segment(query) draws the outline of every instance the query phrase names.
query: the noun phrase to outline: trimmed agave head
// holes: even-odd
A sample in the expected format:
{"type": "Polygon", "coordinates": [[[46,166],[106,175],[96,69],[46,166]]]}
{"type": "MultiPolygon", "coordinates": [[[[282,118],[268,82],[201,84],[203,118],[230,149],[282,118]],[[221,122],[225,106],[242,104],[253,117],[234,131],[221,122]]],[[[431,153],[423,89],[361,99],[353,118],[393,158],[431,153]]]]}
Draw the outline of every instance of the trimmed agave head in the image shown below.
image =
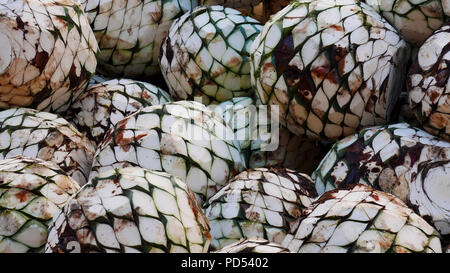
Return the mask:
{"type": "Polygon", "coordinates": [[[55,163],[77,182],[81,185],[85,184],[88,178],[95,151],[90,141],[82,134],[78,131],[68,122],[64,119],[54,114],[25,108],[13,108],[0,112],[0,159],[9,158],[19,155],[50,161],[55,163]]]}
{"type": "Polygon", "coordinates": [[[289,4],[292,0],[278,0],[274,1],[266,0],[201,0],[200,3],[202,5],[221,5],[227,7],[236,8],[244,14],[250,16],[259,20],[262,22],[266,22],[270,16],[276,13],[289,4]]]}
{"type": "Polygon", "coordinates": [[[371,6],[386,19],[400,32],[407,42],[417,45],[419,45],[429,37],[433,31],[440,27],[449,18],[450,12],[450,1],[446,0],[405,0],[401,1],[393,0],[365,0],[361,1],[364,2],[371,6]]]}
{"type": "Polygon", "coordinates": [[[142,168],[131,167],[129,168],[110,170],[95,177],[76,194],[56,217],[54,223],[49,232],[48,241],[45,248],[46,252],[62,253],[71,252],[123,252],[127,253],[144,252],[158,253],[165,252],[207,252],[210,243],[209,226],[207,219],[198,205],[192,193],[179,178],[166,173],[150,171],[142,168]]]}
{"type": "Polygon", "coordinates": [[[253,91],[250,81],[250,46],[262,27],[260,23],[251,17],[244,16],[237,10],[218,6],[200,7],[176,20],[171,27],[168,35],[162,44],[160,59],[161,70],[171,93],[174,99],[180,100],[199,100],[206,105],[231,99],[231,98],[251,95],[253,91]]]}
{"type": "Polygon", "coordinates": [[[83,133],[97,145],[103,140],[108,129],[127,116],[134,113],[143,107],[162,104],[171,101],[170,95],[163,90],[149,83],[125,79],[116,79],[89,86],[87,90],[71,107],[65,116],[72,123],[83,133]]]}
{"type": "Polygon", "coordinates": [[[417,57],[414,62],[410,71],[407,82],[408,95],[410,106],[421,124],[427,131],[450,142],[450,78],[450,69],[447,64],[450,60],[450,22],[440,28],[431,35],[420,48],[417,57]]]}
{"type": "Polygon", "coordinates": [[[281,245],[287,248],[292,252],[307,253],[329,252],[336,253],[346,253],[350,252],[363,253],[376,253],[393,252],[397,253],[412,252],[425,252],[438,253],[442,252],[439,236],[432,226],[406,206],[403,202],[394,196],[363,185],[354,185],[348,188],[330,191],[325,194],[305,211],[305,216],[297,221],[281,245]]]}
{"type": "Polygon", "coordinates": [[[240,151],[239,143],[233,140],[233,133],[223,120],[200,103],[192,101],[179,101],[156,106],[146,107],[118,122],[115,126],[111,128],[98,150],[92,167],[91,176],[108,169],[130,166],[139,166],[150,170],[163,171],[180,177],[196,195],[200,204],[214,194],[233,176],[245,168],[245,162],[240,151]]]}
{"type": "Polygon", "coordinates": [[[73,103],[85,88],[96,69],[97,62],[96,57],[98,50],[98,45],[85,15],[82,10],[80,5],[72,1],[58,0],[0,0],[0,42],[1,46],[0,57],[0,108],[23,107],[30,107],[49,112],[63,112],[73,103]]]}
{"type": "Polygon", "coordinates": [[[54,163],[32,158],[19,156],[9,159],[0,160],[0,253],[9,253],[42,252],[48,236],[48,229],[52,222],[52,218],[55,214],[59,213],[64,205],[69,199],[79,188],[78,184],[54,163]]]}
{"type": "Polygon", "coordinates": [[[449,225],[448,219],[450,207],[447,200],[449,195],[448,188],[450,181],[448,174],[450,170],[445,164],[450,158],[450,143],[441,140],[419,129],[414,128],[405,123],[400,123],[387,126],[369,128],[337,142],[331,149],[312,176],[315,181],[316,188],[319,194],[335,188],[342,188],[352,184],[366,184],[376,189],[391,193],[414,208],[416,212],[427,219],[431,216],[431,220],[442,234],[448,233],[449,225]]]}
{"type": "Polygon", "coordinates": [[[323,159],[319,166],[312,175],[315,182],[317,192],[321,194],[332,189],[344,187],[350,184],[365,184],[380,190],[385,191],[399,197],[402,201],[407,202],[415,174],[420,164],[432,160],[447,160],[450,156],[450,143],[441,140],[421,130],[404,123],[368,128],[337,142],[323,159]]]}
{"type": "Polygon", "coordinates": [[[344,1],[295,1],[272,17],[254,41],[251,51],[251,79],[259,97],[264,104],[279,106],[280,122],[297,135],[333,140],[351,134],[361,127],[384,123],[389,120],[403,83],[409,49],[405,42],[394,28],[371,8],[356,0],[344,1]]]}
{"type": "Polygon", "coordinates": [[[255,237],[249,238],[242,239],[235,243],[229,245],[219,250],[213,253],[290,253],[290,251],[280,245],[261,238],[255,237]]]}
{"type": "Polygon", "coordinates": [[[310,205],[317,194],[314,188],[314,183],[309,176],[288,169],[264,168],[258,168],[243,172],[231,179],[224,187],[208,200],[204,206],[206,214],[210,222],[212,239],[211,249],[219,249],[225,246],[238,241],[242,238],[247,238],[255,236],[280,244],[289,230],[290,224],[302,215],[303,210],[310,205]]]}
{"type": "Polygon", "coordinates": [[[446,160],[422,162],[417,169],[417,173],[413,181],[409,184],[411,188],[410,190],[409,201],[416,211],[420,215],[425,219],[429,219],[434,225],[441,235],[450,235],[450,157],[446,160]]]}
{"type": "Polygon", "coordinates": [[[108,76],[121,76],[129,78],[140,78],[146,76],[158,75],[160,71],[158,64],[158,57],[162,41],[166,35],[174,19],[179,17],[186,12],[190,11],[197,5],[197,1],[189,0],[149,1],[138,0],[134,1],[120,0],[78,0],[82,5],[99,45],[100,51],[98,58],[98,71],[108,76]]]}
{"type": "Polygon", "coordinates": [[[283,127],[272,128],[272,122],[266,107],[251,98],[245,97],[239,97],[223,102],[213,109],[218,114],[222,116],[227,123],[234,131],[235,137],[240,143],[242,152],[246,160],[248,168],[254,168],[274,166],[279,166],[299,171],[310,174],[314,171],[327,151],[324,145],[318,141],[294,135],[290,131],[283,127]],[[272,148],[271,145],[278,145],[272,148]],[[274,129],[278,131],[271,131],[274,129]]]}

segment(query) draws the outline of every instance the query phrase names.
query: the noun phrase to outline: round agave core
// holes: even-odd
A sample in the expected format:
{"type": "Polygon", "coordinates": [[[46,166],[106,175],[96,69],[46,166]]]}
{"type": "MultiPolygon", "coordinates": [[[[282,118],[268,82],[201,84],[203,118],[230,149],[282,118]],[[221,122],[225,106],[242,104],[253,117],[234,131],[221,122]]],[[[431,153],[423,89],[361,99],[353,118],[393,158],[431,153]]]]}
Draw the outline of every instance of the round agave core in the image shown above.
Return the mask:
{"type": "Polygon", "coordinates": [[[59,213],[64,205],[69,199],[79,188],[78,184],[54,163],[26,157],[19,156],[9,159],[0,160],[0,253],[43,252],[48,234],[48,229],[52,222],[52,218],[55,214],[59,213]]]}
{"type": "Polygon", "coordinates": [[[196,195],[200,204],[214,194],[233,176],[245,168],[245,162],[240,151],[239,143],[234,140],[232,131],[221,118],[209,110],[202,104],[192,101],[181,101],[146,107],[117,123],[107,134],[104,141],[99,147],[92,168],[91,177],[104,170],[129,166],[137,166],[151,170],[168,172],[181,178],[196,195]]]}
{"type": "MultiPolygon", "coordinates": [[[[408,202],[414,182],[414,176],[418,171],[420,164],[433,160],[448,160],[450,156],[450,143],[441,140],[421,130],[404,123],[368,128],[337,142],[330,150],[311,177],[315,182],[317,192],[321,194],[332,189],[344,187],[350,184],[364,184],[392,194],[398,197],[404,202],[408,202]]],[[[417,186],[422,187],[420,182],[417,186]]]]}
{"type": "Polygon", "coordinates": [[[290,251],[280,245],[261,238],[255,237],[246,239],[242,239],[238,242],[229,245],[219,250],[213,253],[290,253],[290,251]]]}
{"type": "Polygon", "coordinates": [[[121,76],[131,78],[141,78],[147,76],[158,75],[160,71],[158,64],[158,57],[162,41],[166,35],[174,19],[179,17],[186,12],[190,11],[197,5],[197,1],[191,0],[146,1],[140,0],[133,1],[121,0],[78,0],[82,5],[99,45],[100,51],[98,58],[98,71],[107,76],[121,76]]]}
{"type": "Polygon", "coordinates": [[[400,32],[407,42],[420,46],[431,34],[435,30],[441,26],[449,18],[450,12],[450,1],[446,0],[366,0],[361,1],[364,2],[371,6],[394,26],[400,32]]]}
{"type": "Polygon", "coordinates": [[[450,83],[450,69],[447,64],[450,60],[450,23],[447,23],[431,35],[420,48],[417,57],[414,62],[408,76],[407,84],[409,103],[417,118],[425,130],[450,142],[450,86],[448,90],[447,88],[450,83]]]}
{"type": "Polygon", "coordinates": [[[211,249],[219,249],[238,241],[242,238],[259,237],[275,243],[281,243],[289,230],[290,224],[302,215],[302,211],[312,203],[313,198],[317,197],[313,182],[309,176],[288,169],[264,168],[259,168],[242,172],[229,181],[226,185],[210,198],[204,206],[206,214],[210,222],[212,239],[211,249]]]}
{"type": "Polygon", "coordinates": [[[72,105],[68,112],[65,113],[65,117],[79,129],[83,133],[97,145],[101,143],[108,129],[127,116],[134,113],[143,107],[162,104],[171,101],[170,95],[161,89],[149,83],[125,79],[105,81],[98,84],[90,85],[86,92],[72,105]]]}
{"type": "Polygon", "coordinates": [[[71,199],[60,214],[55,217],[55,221],[49,232],[48,241],[45,248],[46,252],[62,253],[69,252],[122,252],[126,253],[145,252],[159,253],[164,252],[206,252],[209,246],[210,238],[208,221],[198,205],[193,195],[179,178],[166,173],[149,171],[141,168],[131,167],[129,168],[110,170],[95,177],[71,199]]]}
{"type": "Polygon", "coordinates": [[[397,253],[414,252],[423,252],[438,253],[442,252],[441,244],[438,233],[423,219],[415,213],[396,197],[363,185],[354,185],[348,188],[330,191],[324,194],[305,211],[305,217],[299,219],[281,244],[292,252],[307,253],[317,253],[321,252],[344,253],[350,252],[363,253],[376,253],[393,252],[397,253]]]}
{"type": "Polygon", "coordinates": [[[85,184],[88,178],[95,151],[91,143],[84,135],[79,132],[68,122],[64,119],[54,114],[25,108],[13,108],[0,112],[0,159],[9,158],[20,155],[54,162],[70,176],[81,185],[85,184]]]}
{"type": "Polygon", "coordinates": [[[162,44],[160,60],[161,70],[172,96],[176,99],[187,99],[198,100],[206,105],[231,99],[231,98],[251,95],[253,91],[250,79],[250,46],[262,27],[260,23],[251,17],[244,16],[237,10],[220,6],[212,6],[210,7],[200,7],[176,20],[171,27],[168,35],[162,44]]]}
{"type": "Polygon", "coordinates": [[[295,1],[272,17],[266,24],[253,43],[251,50],[251,79],[261,103],[279,107],[280,122],[297,135],[305,135],[312,138],[321,138],[327,140],[334,140],[350,134],[362,127],[385,123],[391,119],[390,115],[399,96],[406,69],[408,46],[395,29],[371,8],[356,0],[344,1],[316,1],[295,1]]]}
{"type": "Polygon", "coordinates": [[[85,88],[96,69],[97,61],[98,44],[80,5],[73,1],[57,0],[0,0],[0,42],[1,46],[0,57],[0,108],[23,107],[30,107],[49,112],[63,112],[73,103],[85,88]]]}

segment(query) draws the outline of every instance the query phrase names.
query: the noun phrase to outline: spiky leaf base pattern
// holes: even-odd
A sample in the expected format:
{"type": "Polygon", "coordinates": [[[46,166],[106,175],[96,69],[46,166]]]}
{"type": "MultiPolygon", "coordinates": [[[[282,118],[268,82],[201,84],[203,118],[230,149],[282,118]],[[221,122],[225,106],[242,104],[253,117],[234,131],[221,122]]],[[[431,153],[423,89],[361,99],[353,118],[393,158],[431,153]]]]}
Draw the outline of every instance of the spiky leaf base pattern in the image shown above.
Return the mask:
{"type": "Polygon", "coordinates": [[[107,169],[129,166],[137,166],[151,170],[164,171],[180,177],[196,195],[197,199],[201,204],[214,194],[233,176],[245,168],[245,162],[240,150],[239,143],[233,140],[233,132],[221,118],[201,104],[193,101],[179,101],[156,106],[146,107],[119,122],[109,131],[97,152],[92,168],[91,177],[107,169]]]}
{"type": "Polygon", "coordinates": [[[82,132],[86,134],[89,139],[93,141],[96,146],[100,144],[103,140],[108,129],[124,118],[134,113],[143,107],[162,104],[171,101],[170,95],[163,90],[149,83],[125,79],[112,80],[89,86],[86,92],[73,104],[69,110],[64,116],[82,132]]]}
{"type": "Polygon", "coordinates": [[[48,162],[39,159],[35,159],[19,156],[9,159],[0,160],[0,253],[9,253],[42,252],[47,239],[48,229],[52,222],[53,215],[59,213],[64,205],[69,199],[79,188],[78,184],[54,163],[48,162]]]}
{"type": "Polygon", "coordinates": [[[287,7],[272,17],[255,40],[251,50],[252,63],[251,67],[252,85],[256,87],[257,93],[263,104],[276,105],[280,107],[280,122],[295,134],[328,140],[334,140],[353,133],[362,126],[383,124],[390,119],[390,114],[399,95],[404,75],[408,47],[393,27],[383,19],[371,8],[355,0],[318,1],[294,1],[287,7]]]}
{"type": "Polygon", "coordinates": [[[72,198],[56,218],[54,224],[50,230],[46,251],[61,253],[74,251],[85,252],[150,252],[154,253],[169,252],[204,252],[208,250],[210,239],[208,221],[186,184],[176,177],[166,173],[149,171],[141,168],[131,167],[129,168],[110,170],[95,177],[72,198]],[[76,249],[71,248],[78,244],[76,249]]]}
{"type": "Polygon", "coordinates": [[[75,101],[87,85],[89,80],[95,72],[97,61],[98,44],[80,5],[72,1],[56,0],[0,0],[0,43],[2,47],[0,55],[0,108],[23,107],[30,107],[49,112],[63,112],[75,101]]]}
{"type": "Polygon", "coordinates": [[[327,151],[326,146],[316,140],[306,138],[295,135],[283,127],[279,127],[278,135],[272,132],[270,116],[265,106],[260,106],[259,101],[248,97],[239,97],[224,102],[218,105],[214,109],[215,112],[223,117],[225,121],[235,131],[235,137],[240,143],[242,152],[250,169],[262,167],[279,166],[302,172],[310,175],[316,168],[327,151]],[[270,143],[274,144],[278,141],[278,147],[274,150],[263,150],[264,147],[270,143]],[[251,108],[255,107],[255,113],[251,108]]]}
{"type": "Polygon", "coordinates": [[[213,253],[290,253],[290,251],[280,245],[261,238],[255,237],[246,239],[242,239],[238,242],[229,245],[219,250],[213,253]]]}
{"type": "Polygon", "coordinates": [[[259,168],[242,172],[229,181],[222,189],[209,199],[204,206],[207,217],[210,221],[212,238],[211,249],[219,249],[225,246],[238,241],[242,238],[249,238],[254,236],[266,239],[272,242],[281,243],[290,228],[290,223],[302,216],[302,211],[312,203],[313,198],[317,197],[313,182],[309,176],[287,169],[269,168],[259,168]]]}
{"type": "Polygon", "coordinates": [[[85,184],[89,175],[95,151],[91,143],[84,135],[79,132],[68,122],[64,119],[54,114],[25,108],[13,108],[0,112],[0,159],[9,158],[20,155],[54,162],[66,172],[70,176],[81,185],[85,184]]]}
{"type": "Polygon", "coordinates": [[[450,1],[446,0],[364,0],[361,2],[364,2],[371,6],[386,19],[400,32],[407,42],[417,45],[422,44],[431,34],[435,30],[441,26],[449,18],[450,12],[450,1]]]}
{"type": "Polygon", "coordinates": [[[305,212],[305,217],[301,218],[293,227],[290,233],[281,244],[292,252],[307,253],[317,253],[321,252],[344,253],[352,252],[361,253],[375,253],[394,252],[398,253],[411,252],[423,252],[438,253],[442,252],[441,244],[438,233],[424,220],[410,209],[400,200],[394,196],[363,185],[354,185],[347,188],[327,192],[309,208],[305,212]]]}
{"type": "Polygon", "coordinates": [[[163,42],[160,59],[161,70],[173,98],[180,100],[190,99],[199,101],[206,105],[217,102],[222,102],[231,98],[251,95],[253,91],[250,81],[250,57],[249,53],[252,42],[262,27],[260,23],[253,18],[244,16],[237,10],[218,6],[200,7],[176,20],[169,30],[169,34],[163,42]]]}
{"type": "Polygon", "coordinates": [[[141,78],[145,76],[157,75],[161,72],[158,66],[158,57],[162,41],[166,35],[174,19],[179,17],[186,12],[191,11],[196,5],[198,1],[188,0],[167,0],[163,1],[147,0],[128,1],[126,0],[77,0],[82,4],[99,45],[100,51],[98,58],[98,71],[103,74],[109,77],[117,77],[121,76],[131,78],[141,78]]]}
{"type": "Polygon", "coordinates": [[[421,130],[404,123],[368,128],[337,142],[331,149],[312,176],[315,181],[316,189],[320,195],[326,191],[356,183],[365,184],[395,195],[405,202],[409,194],[409,184],[413,178],[412,174],[418,172],[417,167],[423,162],[434,160],[447,160],[450,156],[450,143],[441,140],[421,130]]]}
{"type": "Polygon", "coordinates": [[[431,35],[420,48],[416,59],[409,73],[407,84],[409,102],[411,107],[425,130],[450,142],[450,89],[449,84],[450,68],[448,67],[450,59],[450,23],[447,23],[431,35]]]}
{"type": "Polygon", "coordinates": [[[419,129],[412,127],[405,123],[400,123],[387,126],[369,128],[337,142],[331,149],[312,176],[315,181],[316,188],[319,194],[335,188],[341,188],[351,184],[364,184],[392,194],[416,208],[416,212],[428,219],[427,215],[436,220],[436,226],[440,231],[448,229],[448,215],[449,207],[447,203],[448,195],[446,189],[450,180],[445,176],[448,171],[444,167],[438,168],[439,164],[444,164],[450,157],[450,143],[441,140],[419,129]],[[432,170],[429,176],[426,170],[432,170]]]}

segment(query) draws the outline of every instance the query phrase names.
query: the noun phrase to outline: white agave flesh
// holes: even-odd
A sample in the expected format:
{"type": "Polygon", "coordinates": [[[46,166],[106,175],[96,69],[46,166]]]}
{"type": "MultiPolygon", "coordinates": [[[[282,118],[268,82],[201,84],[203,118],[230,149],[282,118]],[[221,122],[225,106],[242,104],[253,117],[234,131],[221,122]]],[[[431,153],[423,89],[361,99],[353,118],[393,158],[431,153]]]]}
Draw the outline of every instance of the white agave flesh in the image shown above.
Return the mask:
{"type": "Polygon", "coordinates": [[[312,252],[317,253],[330,252],[334,253],[339,252],[375,253],[394,252],[433,252],[438,253],[442,252],[440,243],[434,244],[435,240],[439,241],[439,235],[427,222],[416,214],[397,198],[391,195],[363,185],[354,185],[342,190],[332,190],[322,196],[305,211],[305,217],[301,218],[282,243],[282,246],[287,248],[292,252],[312,252]],[[331,207],[335,212],[349,209],[363,208],[367,211],[373,208],[375,213],[367,214],[352,214],[342,213],[340,217],[335,215],[330,218],[322,212],[319,216],[315,211],[323,204],[332,200],[334,201],[331,207]],[[350,195],[354,194],[366,193],[362,200],[344,201],[350,195]]]}
{"type": "Polygon", "coordinates": [[[212,103],[221,102],[237,97],[247,96],[253,93],[250,82],[250,60],[249,49],[254,39],[262,27],[258,21],[242,15],[236,10],[219,6],[200,7],[191,12],[184,14],[172,24],[168,35],[163,42],[159,62],[161,66],[161,70],[173,98],[178,100],[189,99],[196,100],[208,105],[212,103]]]}
{"type": "Polygon", "coordinates": [[[224,187],[208,200],[204,206],[206,214],[211,224],[211,232],[212,238],[211,249],[219,249],[236,242],[240,239],[255,236],[280,244],[289,229],[290,223],[302,215],[302,211],[309,205],[316,196],[313,183],[309,176],[287,169],[267,168],[255,168],[241,173],[229,181],[224,187]]]}
{"type": "Polygon", "coordinates": [[[2,45],[2,52],[0,56],[0,88],[2,95],[0,102],[0,108],[23,107],[31,107],[40,110],[55,112],[63,112],[74,102],[81,93],[94,73],[97,65],[96,55],[98,51],[98,45],[80,5],[74,2],[55,0],[38,1],[34,0],[21,0],[17,1],[3,0],[0,4],[0,13],[3,17],[0,21],[0,41],[2,45]]]}
{"type": "Polygon", "coordinates": [[[71,109],[63,115],[82,132],[86,134],[96,145],[100,144],[109,128],[127,116],[137,111],[142,107],[162,104],[171,101],[170,95],[163,90],[149,83],[125,79],[116,79],[107,81],[98,79],[99,83],[90,85],[86,91],[70,108],[71,109]]]}
{"type": "Polygon", "coordinates": [[[420,0],[395,1],[375,0],[365,0],[363,2],[374,8],[379,13],[384,17],[404,36],[406,41],[415,45],[419,45],[432,34],[431,33],[445,23],[450,15],[449,2],[448,0],[434,0],[430,1],[420,0]]]}
{"type": "Polygon", "coordinates": [[[235,139],[240,142],[242,152],[249,168],[256,168],[274,166],[279,166],[302,172],[310,175],[320,162],[326,151],[326,146],[318,141],[298,136],[292,133],[284,127],[277,128],[278,124],[272,125],[271,115],[267,110],[266,106],[260,104],[259,100],[255,100],[249,97],[238,97],[221,103],[217,105],[208,106],[216,113],[222,116],[227,124],[234,130],[235,139]]]}
{"type": "Polygon", "coordinates": [[[108,0],[104,1],[92,0],[78,0],[82,5],[99,46],[100,52],[98,58],[98,71],[103,74],[109,76],[121,76],[129,78],[141,78],[145,76],[150,76],[157,75],[161,72],[158,66],[158,58],[162,41],[167,34],[172,22],[177,18],[196,7],[198,1],[188,0],[158,1],[144,1],[108,0]]]}
{"type": "Polygon", "coordinates": [[[0,160],[0,253],[42,252],[48,236],[48,229],[54,215],[59,213],[70,197],[76,193],[79,189],[79,185],[54,163],[27,157],[18,156],[10,159],[0,160]]]}
{"type": "Polygon", "coordinates": [[[237,172],[242,171],[245,166],[245,162],[241,154],[239,145],[233,138],[232,130],[225,124],[223,120],[200,103],[189,101],[180,101],[142,108],[134,114],[127,117],[119,122],[109,131],[96,154],[91,173],[91,177],[103,171],[114,168],[129,166],[139,166],[147,169],[167,172],[178,176],[183,179],[194,193],[201,204],[219,189],[237,172]]]}
{"type": "Polygon", "coordinates": [[[335,140],[349,135],[363,127],[385,123],[390,120],[393,108],[399,96],[400,84],[405,74],[408,46],[390,24],[382,18],[371,8],[355,0],[341,3],[315,1],[293,2],[275,15],[265,25],[253,44],[251,50],[251,80],[262,103],[280,108],[279,114],[280,122],[296,135],[327,140],[335,140]]]}
{"type": "Polygon", "coordinates": [[[450,176],[450,164],[449,160],[443,160],[441,161],[432,161],[424,163],[419,167],[418,172],[414,180],[409,184],[411,189],[409,199],[413,206],[417,206],[418,213],[423,216],[431,217],[431,221],[442,236],[450,234],[450,224],[449,220],[450,210],[450,203],[448,197],[450,194],[449,190],[450,176]]]}
{"type": "Polygon", "coordinates": [[[261,238],[255,237],[246,239],[242,239],[235,243],[228,245],[221,249],[214,252],[215,253],[288,253],[290,251],[280,245],[261,238]]]}
{"type": "MultiPolygon", "coordinates": [[[[450,157],[450,144],[406,123],[400,123],[365,129],[351,136],[351,143],[344,139],[339,141],[333,146],[312,175],[316,182],[316,188],[319,194],[323,194],[327,189],[342,188],[351,184],[365,184],[386,192],[393,194],[405,202],[411,202],[414,195],[415,202],[423,198],[424,202],[431,197],[432,192],[442,192],[445,187],[436,176],[429,176],[433,177],[430,183],[417,182],[418,179],[426,179],[426,177],[419,178],[418,173],[423,168],[422,164],[435,164],[430,162],[445,162],[450,157]]],[[[436,195],[437,200],[443,199],[436,195]]],[[[427,213],[423,214],[418,212],[422,217],[427,213]]],[[[438,206],[447,206],[443,204],[438,206]]]]}
{"type": "Polygon", "coordinates": [[[162,172],[156,172],[136,167],[129,167],[107,171],[96,176],[68,203],[51,228],[49,239],[45,248],[46,252],[60,253],[69,252],[74,238],[80,246],[79,251],[86,252],[207,252],[210,242],[209,223],[186,184],[176,177],[162,172]],[[92,210],[107,211],[111,221],[107,220],[105,213],[87,215],[92,210]],[[133,180],[139,181],[140,187],[128,188],[133,180]]]}
{"type": "Polygon", "coordinates": [[[82,134],[75,129],[70,123],[54,114],[34,110],[25,108],[14,108],[0,112],[0,150],[1,158],[10,158],[18,155],[50,161],[56,164],[64,170],[70,176],[81,185],[86,184],[94,156],[95,151],[90,141],[82,134]]]}
{"type": "Polygon", "coordinates": [[[407,90],[409,105],[411,110],[415,115],[419,123],[426,131],[447,141],[450,141],[450,97],[449,80],[450,70],[447,63],[450,58],[449,50],[448,46],[450,42],[450,24],[446,23],[434,32],[420,47],[408,75],[407,84],[407,90]]]}

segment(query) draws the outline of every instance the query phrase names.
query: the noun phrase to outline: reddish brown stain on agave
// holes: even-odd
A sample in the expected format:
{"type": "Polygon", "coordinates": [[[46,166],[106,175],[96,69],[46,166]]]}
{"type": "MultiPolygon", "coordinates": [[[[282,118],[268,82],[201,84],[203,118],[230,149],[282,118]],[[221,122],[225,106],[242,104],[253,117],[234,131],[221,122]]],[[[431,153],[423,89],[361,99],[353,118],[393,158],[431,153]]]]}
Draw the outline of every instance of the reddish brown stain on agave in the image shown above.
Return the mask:
{"type": "Polygon", "coordinates": [[[35,57],[32,61],[31,64],[38,68],[41,72],[43,71],[48,61],[49,57],[48,53],[44,51],[39,51],[41,52],[36,52],[36,56],[35,57]]]}
{"type": "Polygon", "coordinates": [[[293,43],[293,39],[292,35],[288,35],[290,36],[285,37],[276,47],[274,51],[276,69],[279,74],[283,74],[286,71],[291,60],[295,55],[294,47],[293,43]]]}
{"type": "Polygon", "coordinates": [[[437,98],[441,97],[440,96],[440,94],[438,92],[434,91],[432,91],[430,95],[430,100],[433,102],[435,102],[437,98]]]}
{"type": "Polygon", "coordinates": [[[22,191],[17,192],[14,196],[21,202],[25,202],[28,198],[27,199],[28,195],[28,192],[26,191],[20,190],[22,191]]]}
{"type": "Polygon", "coordinates": [[[332,25],[328,27],[334,29],[337,31],[343,31],[343,27],[339,25],[332,25]]]}

